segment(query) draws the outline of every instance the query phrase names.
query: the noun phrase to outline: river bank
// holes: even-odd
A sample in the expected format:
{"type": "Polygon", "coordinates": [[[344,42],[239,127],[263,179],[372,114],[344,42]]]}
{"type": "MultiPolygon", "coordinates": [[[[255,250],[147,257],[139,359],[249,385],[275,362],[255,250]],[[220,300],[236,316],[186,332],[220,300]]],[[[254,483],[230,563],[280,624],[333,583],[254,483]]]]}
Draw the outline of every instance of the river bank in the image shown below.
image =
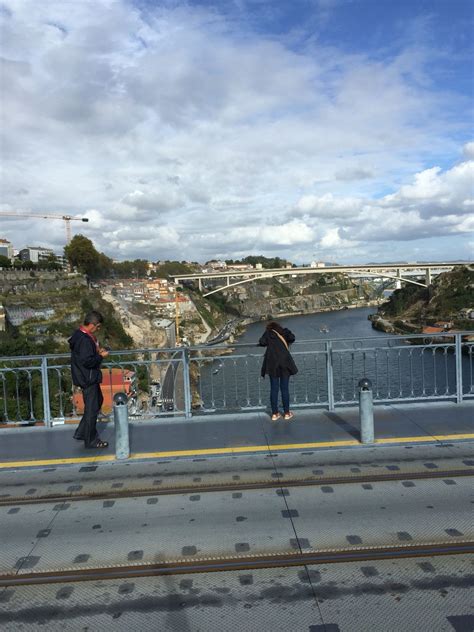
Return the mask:
{"type": "MultiPolygon", "coordinates": [[[[308,312],[309,311],[293,312],[279,313],[275,315],[275,320],[295,316],[302,316],[307,315],[328,313],[349,310],[361,309],[371,307],[378,307],[385,301],[381,300],[374,300],[372,301],[361,301],[357,303],[348,305],[343,305],[335,307],[322,307],[314,311],[308,312]]],[[[261,320],[266,320],[266,318],[262,318],[261,320]]]]}

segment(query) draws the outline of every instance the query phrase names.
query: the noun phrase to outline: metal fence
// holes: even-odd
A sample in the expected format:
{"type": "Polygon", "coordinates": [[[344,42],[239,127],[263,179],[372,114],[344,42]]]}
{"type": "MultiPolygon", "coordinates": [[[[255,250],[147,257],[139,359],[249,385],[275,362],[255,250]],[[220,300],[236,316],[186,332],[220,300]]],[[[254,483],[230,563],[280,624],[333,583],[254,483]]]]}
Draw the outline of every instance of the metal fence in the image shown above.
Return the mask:
{"type": "MultiPolygon", "coordinates": [[[[374,402],[412,402],[428,400],[454,400],[458,402],[474,397],[473,335],[466,332],[454,334],[378,337],[359,339],[309,340],[296,342],[291,349],[300,372],[289,381],[292,408],[321,406],[331,410],[338,406],[354,404],[358,398],[358,380],[366,376],[372,381],[374,402]]],[[[113,395],[120,390],[127,393],[130,415],[137,420],[159,419],[165,417],[189,418],[196,414],[230,413],[266,409],[269,397],[269,382],[259,377],[264,349],[255,345],[237,344],[232,346],[182,347],[170,349],[139,349],[111,353],[103,365],[104,416],[111,412],[113,395]]],[[[71,384],[69,355],[0,357],[0,423],[32,424],[42,420],[49,427],[81,416],[82,396],[71,384]]]]}

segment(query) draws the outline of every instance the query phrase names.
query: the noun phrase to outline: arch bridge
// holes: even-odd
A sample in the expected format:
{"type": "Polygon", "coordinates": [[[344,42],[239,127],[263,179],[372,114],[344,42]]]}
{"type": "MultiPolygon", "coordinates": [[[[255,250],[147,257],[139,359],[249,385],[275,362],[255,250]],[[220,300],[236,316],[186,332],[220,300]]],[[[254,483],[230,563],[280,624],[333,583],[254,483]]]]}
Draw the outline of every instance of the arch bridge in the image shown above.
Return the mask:
{"type": "Polygon", "coordinates": [[[246,270],[228,268],[222,271],[213,271],[191,274],[176,275],[172,278],[177,283],[184,281],[197,281],[201,292],[204,280],[217,279],[222,279],[224,284],[207,292],[202,296],[207,296],[233,287],[260,279],[266,279],[281,276],[293,276],[315,274],[343,273],[353,277],[364,278],[369,277],[394,279],[400,283],[405,282],[427,288],[432,282],[433,277],[461,266],[471,266],[470,262],[434,262],[430,263],[409,263],[344,265],[317,267],[304,267],[261,269],[254,268],[246,270]]]}

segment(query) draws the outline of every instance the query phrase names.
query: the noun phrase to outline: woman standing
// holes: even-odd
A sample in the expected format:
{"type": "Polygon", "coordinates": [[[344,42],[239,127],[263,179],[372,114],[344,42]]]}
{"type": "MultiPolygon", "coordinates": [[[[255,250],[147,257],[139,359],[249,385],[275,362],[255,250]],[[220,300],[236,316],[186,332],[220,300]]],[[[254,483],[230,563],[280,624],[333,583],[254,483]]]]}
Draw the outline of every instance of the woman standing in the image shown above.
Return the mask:
{"type": "Polygon", "coordinates": [[[270,394],[270,399],[272,416],[271,417],[272,421],[276,421],[281,417],[278,408],[278,396],[280,390],[281,392],[284,415],[284,420],[290,420],[293,416],[289,409],[289,379],[291,375],[295,375],[298,371],[295,363],[289,351],[289,345],[295,341],[295,336],[289,329],[281,327],[277,322],[272,321],[267,324],[266,329],[259,341],[259,345],[266,347],[261,372],[262,377],[269,374],[271,387],[270,394]]]}

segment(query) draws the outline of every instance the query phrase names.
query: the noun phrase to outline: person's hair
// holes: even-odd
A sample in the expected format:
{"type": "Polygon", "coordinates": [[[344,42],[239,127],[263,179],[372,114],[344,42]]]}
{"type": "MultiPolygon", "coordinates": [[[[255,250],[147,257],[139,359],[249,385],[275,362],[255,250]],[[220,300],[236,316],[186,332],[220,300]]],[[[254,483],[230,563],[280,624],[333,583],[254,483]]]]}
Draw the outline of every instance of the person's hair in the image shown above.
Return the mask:
{"type": "Polygon", "coordinates": [[[267,323],[266,328],[268,330],[273,330],[280,334],[283,334],[283,329],[280,324],[275,321],[271,321],[267,323]]]}
{"type": "Polygon", "coordinates": [[[95,325],[103,323],[103,317],[101,313],[97,311],[93,310],[92,310],[86,314],[84,318],[84,325],[94,324],[95,325]]]}

